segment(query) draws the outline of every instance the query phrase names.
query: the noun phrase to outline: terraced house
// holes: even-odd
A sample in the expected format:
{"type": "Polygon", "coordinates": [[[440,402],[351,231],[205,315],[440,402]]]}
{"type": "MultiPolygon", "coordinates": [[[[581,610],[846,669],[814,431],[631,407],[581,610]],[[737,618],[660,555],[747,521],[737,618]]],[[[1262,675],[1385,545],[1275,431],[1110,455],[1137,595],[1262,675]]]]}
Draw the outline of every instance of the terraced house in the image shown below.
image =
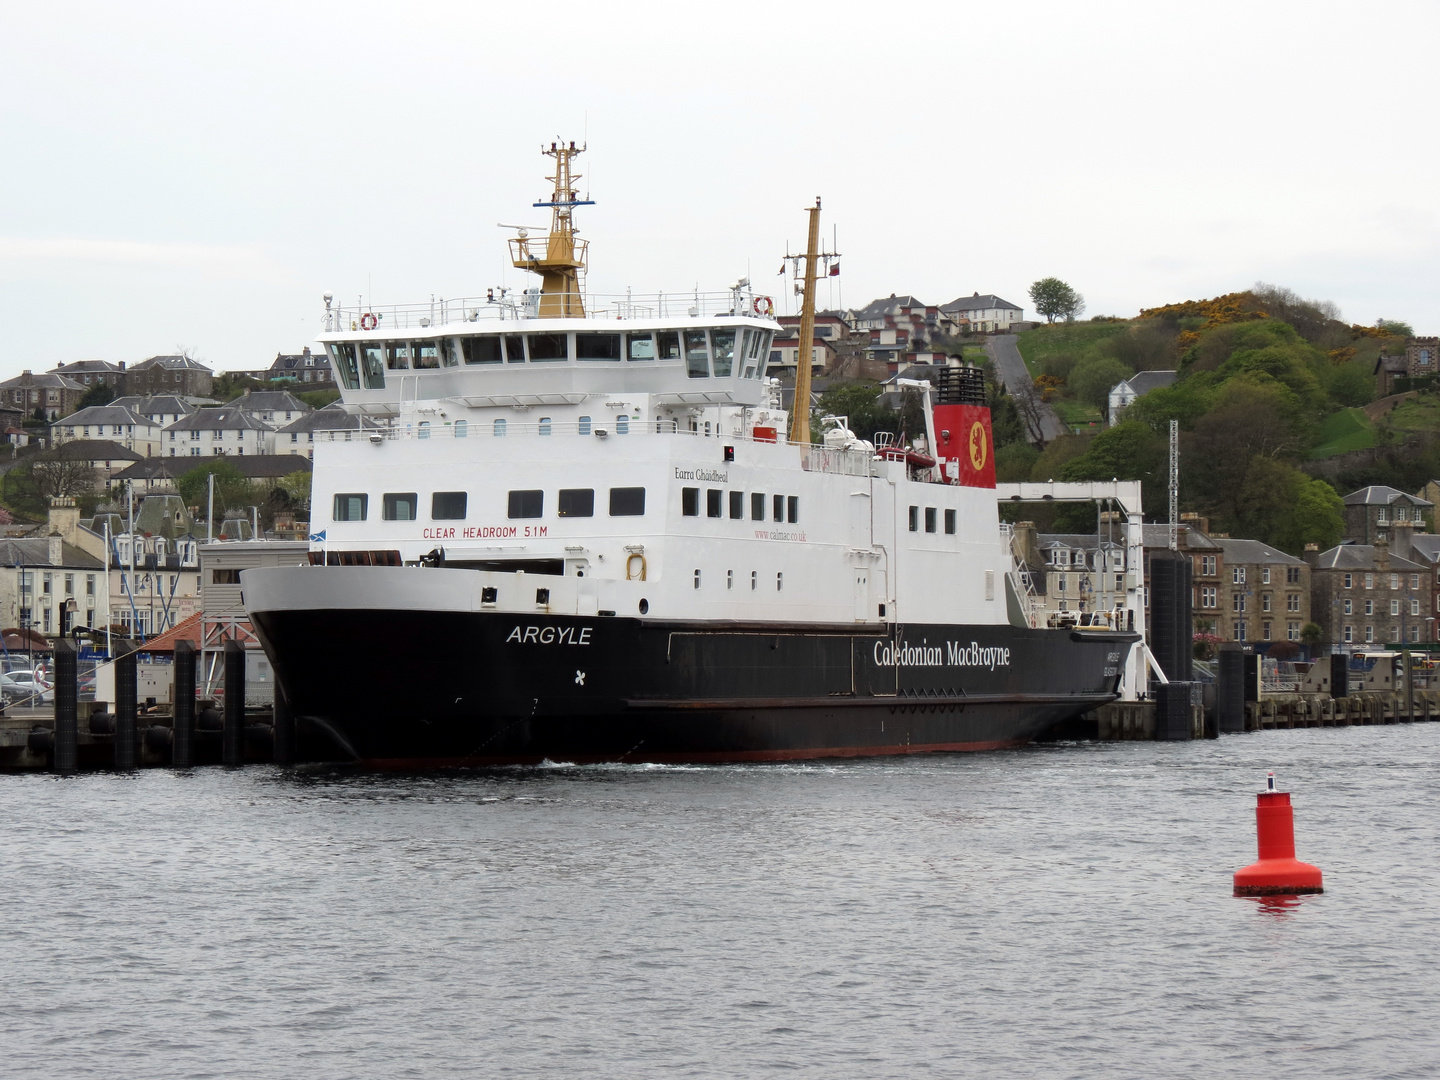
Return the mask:
{"type": "Polygon", "coordinates": [[[1225,571],[1220,580],[1220,623],[1228,628],[1227,640],[1257,644],[1282,641],[1299,643],[1305,625],[1311,621],[1311,568],[1306,562],[1259,541],[1218,536],[1210,536],[1223,557],[1225,571]]]}
{"type": "Polygon", "coordinates": [[[1321,627],[1325,641],[1342,650],[1388,643],[1414,643],[1435,641],[1435,580],[1428,566],[1393,553],[1387,540],[1371,544],[1343,543],[1324,552],[1306,552],[1310,563],[1313,620],[1321,627]]]}

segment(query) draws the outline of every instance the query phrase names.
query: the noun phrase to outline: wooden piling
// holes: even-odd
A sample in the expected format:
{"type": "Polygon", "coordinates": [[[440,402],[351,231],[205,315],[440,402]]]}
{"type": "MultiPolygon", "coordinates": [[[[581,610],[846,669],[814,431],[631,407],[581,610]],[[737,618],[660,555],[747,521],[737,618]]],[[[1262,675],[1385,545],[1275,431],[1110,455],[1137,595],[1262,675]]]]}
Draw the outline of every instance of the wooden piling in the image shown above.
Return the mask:
{"type": "Polygon", "coordinates": [[[244,648],[234,639],[226,641],[224,649],[225,693],[222,744],[222,761],[227,766],[243,765],[244,752],[245,665],[246,661],[244,648]]]}
{"type": "Polygon", "coordinates": [[[176,642],[174,658],[173,711],[173,738],[171,750],[171,764],[177,768],[188,768],[194,765],[193,753],[195,722],[197,654],[193,643],[183,639],[176,642]]]}
{"type": "Polygon", "coordinates": [[[53,770],[60,775],[74,775],[78,768],[78,679],[76,646],[71,640],[62,638],[56,642],[54,649],[54,703],[55,725],[53,744],[53,770]]]}
{"type": "Polygon", "coordinates": [[[114,766],[117,770],[128,771],[136,768],[137,744],[137,654],[132,650],[114,660],[115,710],[114,766]]]}

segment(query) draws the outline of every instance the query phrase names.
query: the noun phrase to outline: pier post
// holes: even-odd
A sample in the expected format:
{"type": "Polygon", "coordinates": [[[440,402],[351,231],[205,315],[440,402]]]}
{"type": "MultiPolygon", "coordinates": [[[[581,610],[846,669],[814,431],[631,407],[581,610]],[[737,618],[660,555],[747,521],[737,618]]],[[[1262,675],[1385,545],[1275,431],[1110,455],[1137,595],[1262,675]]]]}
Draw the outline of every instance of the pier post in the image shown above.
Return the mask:
{"type": "Polygon", "coordinates": [[[294,764],[295,752],[295,726],[294,719],[282,690],[277,681],[273,710],[273,728],[274,732],[273,757],[275,765],[288,766],[294,764]]]}
{"type": "Polygon", "coordinates": [[[1332,654],[1330,658],[1330,685],[1332,698],[1338,698],[1342,699],[1348,697],[1348,669],[1349,658],[1343,654],[1332,654]]]}
{"type": "Polygon", "coordinates": [[[1245,731],[1245,656],[1239,644],[1234,642],[1221,643],[1217,679],[1217,715],[1219,730],[1223,733],[1245,731]]]}
{"type": "Polygon", "coordinates": [[[114,660],[115,709],[114,766],[117,770],[128,771],[136,768],[137,734],[137,653],[131,650],[114,660]]]}
{"type": "Polygon", "coordinates": [[[223,764],[230,766],[243,765],[244,755],[245,679],[246,650],[234,639],[226,641],[224,648],[225,694],[223,720],[222,751],[223,764]]]}
{"type": "Polygon", "coordinates": [[[1191,707],[1192,683],[1187,681],[1172,681],[1167,684],[1161,684],[1156,687],[1156,702],[1154,728],[1154,740],[1159,741],[1172,741],[1187,740],[1192,737],[1192,714],[1191,707]]]}
{"type": "Polygon", "coordinates": [[[176,641],[174,656],[173,712],[174,720],[172,751],[172,767],[187,768],[193,766],[193,750],[195,722],[197,654],[193,643],[187,640],[176,641]]]}
{"type": "Polygon", "coordinates": [[[53,769],[57,774],[72,775],[77,772],[78,726],[78,679],[76,646],[71,640],[63,638],[56,642],[54,650],[54,673],[55,677],[54,698],[55,729],[53,747],[53,769]]]}

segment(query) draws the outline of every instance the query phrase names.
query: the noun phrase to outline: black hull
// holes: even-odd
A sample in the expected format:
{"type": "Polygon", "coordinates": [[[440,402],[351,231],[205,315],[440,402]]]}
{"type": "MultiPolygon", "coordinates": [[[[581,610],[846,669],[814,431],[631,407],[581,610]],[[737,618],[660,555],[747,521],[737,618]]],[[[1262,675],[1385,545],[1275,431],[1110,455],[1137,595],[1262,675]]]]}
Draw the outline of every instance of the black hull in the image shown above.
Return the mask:
{"type": "Polygon", "coordinates": [[[286,610],[251,613],[293,711],[331,733],[340,749],[364,763],[386,766],[529,764],[548,761],[662,763],[784,760],[989,749],[1015,745],[1114,697],[1121,666],[1135,635],[1022,629],[1006,626],[911,626],[876,629],[665,623],[628,619],[382,610],[286,610]]]}

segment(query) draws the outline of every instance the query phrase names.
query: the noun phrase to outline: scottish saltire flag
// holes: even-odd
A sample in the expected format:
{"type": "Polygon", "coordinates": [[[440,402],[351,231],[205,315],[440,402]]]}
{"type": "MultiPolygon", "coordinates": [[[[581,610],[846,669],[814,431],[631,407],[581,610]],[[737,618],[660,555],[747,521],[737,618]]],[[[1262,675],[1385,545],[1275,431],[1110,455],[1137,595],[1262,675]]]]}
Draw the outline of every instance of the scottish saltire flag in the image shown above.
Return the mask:
{"type": "Polygon", "coordinates": [[[312,542],[324,542],[326,539],[326,531],[323,530],[317,533],[310,534],[309,539],[312,542]]]}

